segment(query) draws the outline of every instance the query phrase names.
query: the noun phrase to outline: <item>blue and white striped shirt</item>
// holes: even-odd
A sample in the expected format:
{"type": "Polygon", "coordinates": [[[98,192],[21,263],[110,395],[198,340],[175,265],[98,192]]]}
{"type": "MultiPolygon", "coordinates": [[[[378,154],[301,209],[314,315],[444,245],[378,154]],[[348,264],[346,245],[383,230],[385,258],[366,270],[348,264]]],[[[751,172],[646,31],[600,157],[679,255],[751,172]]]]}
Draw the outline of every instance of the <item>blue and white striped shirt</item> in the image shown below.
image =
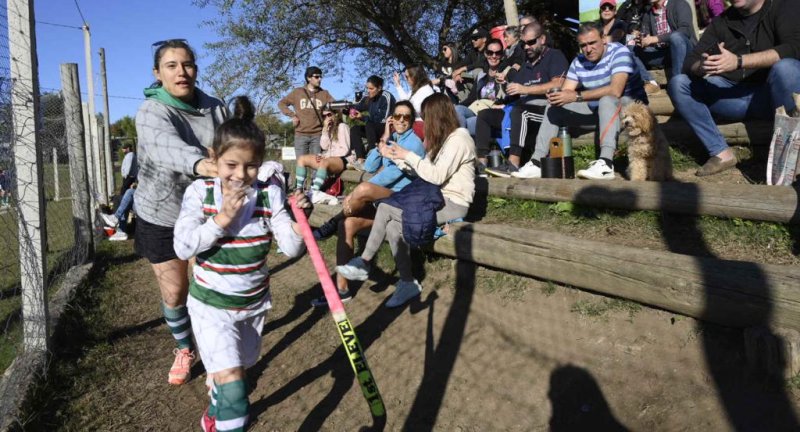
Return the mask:
{"type": "Polygon", "coordinates": [[[582,53],[574,59],[569,68],[567,75],[567,79],[578,82],[586,91],[610,85],[612,76],[618,73],[627,73],[628,77],[623,95],[648,103],[641,76],[633,58],[633,54],[623,45],[613,42],[607,44],[605,54],[596,64],[588,61],[582,53]]]}

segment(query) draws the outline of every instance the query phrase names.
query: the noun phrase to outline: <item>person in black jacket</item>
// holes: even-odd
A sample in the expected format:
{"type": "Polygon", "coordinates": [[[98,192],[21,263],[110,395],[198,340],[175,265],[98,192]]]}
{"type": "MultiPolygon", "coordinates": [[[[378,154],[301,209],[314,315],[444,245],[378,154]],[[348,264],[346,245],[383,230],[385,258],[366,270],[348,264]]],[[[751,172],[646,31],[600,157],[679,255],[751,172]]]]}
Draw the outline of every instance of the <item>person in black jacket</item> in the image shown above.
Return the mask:
{"type": "Polygon", "coordinates": [[[354,120],[363,120],[363,125],[356,124],[350,127],[350,146],[354,149],[357,159],[355,167],[359,168],[364,159],[367,152],[374,148],[385,127],[386,120],[391,114],[394,108],[395,100],[392,94],[383,90],[384,81],[380,76],[372,75],[367,80],[366,88],[368,93],[350,110],[349,117],[354,120]],[[365,151],[362,140],[365,135],[367,139],[367,147],[365,151]],[[367,111],[366,117],[362,112],[367,111]]]}
{"type": "Polygon", "coordinates": [[[737,164],[736,156],[728,146],[724,137],[714,125],[713,115],[730,120],[741,120],[747,118],[772,118],[777,107],[782,106],[789,112],[795,109],[792,93],[800,93],[800,29],[800,0],[733,0],[731,7],[709,25],[695,48],[688,54],[684,63],[683,74],[673,77],[668,84],[668,93],[677,110],[688,123],[709,152],[710,158],[695,174],[699,176],[712,175],[733,167],[737,164]]]}
{"type": "Polygon", "coordinates": [[[637,38],[637,48],[634,53],[648,66],[664,66],[668,77],[678,75],[682,69],[683,62],[688,51],[692,49],[697,41],[691,7],[686,0],[650,0],[652,7],[646,11],[643,17],[641,33],[637,38]]]}

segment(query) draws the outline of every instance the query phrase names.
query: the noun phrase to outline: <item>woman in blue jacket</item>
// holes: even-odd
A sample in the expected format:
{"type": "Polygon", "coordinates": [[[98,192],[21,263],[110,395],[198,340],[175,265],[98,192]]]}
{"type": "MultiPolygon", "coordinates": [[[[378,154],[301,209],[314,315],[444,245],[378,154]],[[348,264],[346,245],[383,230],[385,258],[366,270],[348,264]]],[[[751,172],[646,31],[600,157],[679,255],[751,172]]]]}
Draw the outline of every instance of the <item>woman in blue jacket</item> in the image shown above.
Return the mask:
{"type": "Polygon", "coordinates": [[[360,169],[366,153],[376,146],[378,140],[384,130],[386,122],[393,112],[395,103],[394,95],[383,90],[384,81],[380,76],[372,75],[367,80],[366,87],[367,95],[363,98],[350,110],[349,117],[354,120],[363,120],[364,125],[353,125],[350,129],[350,143],[356,154],[357,162],[352,167],[360,169]],[[362,142],[363,136],[366,136],[367,142],[366,152],[362,142]],[[361,113],[367,111],[366,115],[361,113]]]}
{"type": "MultiPolygon", "coordinates": [[[[314,231],[315,238],[319,240],[326,238],[338,232],[337,251],[337,264],[346,264],[353,256],[355,235],[360,231],[372,226],[375,208],[369,204],[387,197],[403,188],[411,182],[411,177],[407,172],[400,170],[392,159],[381,155],[376,147],[368,154],[364,164],[367,172],[376,173],[370,180],[361,183],[344,199],[342,211],[314,231]]],[[[416,115],[413,105],[408,101],[400,101],[396,105],[392,116],[387,122],[384,134],[380,140],[380,144],[398,145],[424,158],[426,151],[421,140],[417,137],[412,128],[416,115]]],[[[347,288],[347,279],[337,276],[337,284],[343,303],[348,301],[353,297],[347,288]]],[[[311,301],[313,306],[326,306],[325,297],[311,301]]]]}

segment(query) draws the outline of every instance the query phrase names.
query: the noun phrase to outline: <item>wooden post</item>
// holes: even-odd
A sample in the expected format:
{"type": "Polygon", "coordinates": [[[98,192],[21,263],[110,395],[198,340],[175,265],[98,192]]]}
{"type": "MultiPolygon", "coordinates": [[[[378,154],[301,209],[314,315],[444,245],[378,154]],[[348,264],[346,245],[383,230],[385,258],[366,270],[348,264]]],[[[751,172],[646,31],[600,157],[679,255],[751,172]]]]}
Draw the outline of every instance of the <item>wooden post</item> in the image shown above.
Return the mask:
{"type": "Polygon", "coordinates": [[[46,240],[45,201],[41,186],[43,178],[43,154],[38,137],[40,103],[39,98],[38,67],[36,49],[34,8],[32,2],[25,0],[8,0],[8,23],[8,32],[11,62],[13,142],[17,182],[19,225],[19,253],[21,277],[24,348],[26,352],[41,353],[37,357],[44,357],[48,349],[48,316],[45,285],[46,265],[43,254],[46,240]]]}
{"type": "Polygon", "coordinates": [[[506,20],[508,26],[519,26],[519,22],[517,6],[515,0],[504,0],[504,5],[506,20]]]}
{"type": "Polygon", "coordinates": [[[53,201],[55,202],[59,201],[60,197],[59,183],[58,160],[58,155],[57,148],[53,146],[52,158],[54,181],[54,196],[53,201]]]}
{"type": "Polygon", "coordinates": [[[64,109],[70,169],[72,205],[76,254],[76,261],[82,263],[93,255],[94,249],[92,231],[93,216],[89,187],[87,161],[87,154],[85,142],[83,115],[80,96],[80,88],[77,63],[61,64],[61,73],[62,93],[64,97],[64,109]]]}
{"type": "Polygon", "coordinates": [[[105,203],[110,203],[110,197],[114,192],[108,188],[107,177],[108,179],[108,174],[111,169],[108,165],[108,156],[106,148],[104,129],[103,123],[98,120],[96,122],[98,148],[100,152],[101,170],[101,176],[100,181],[103,191],[103,195],[106,200],[105,203]]]}
{"type": "Polygon", "coordinates": [[[99,48],[100,68],[103,96],[104,107],[103,140],[103,147],[105,154],[106,178],[106,183],[109,196],[114,194],[115,188],[115,179],[112,160],[112,153],[110,131],[110,120],[107,81],[105,48],[99,48]]]}

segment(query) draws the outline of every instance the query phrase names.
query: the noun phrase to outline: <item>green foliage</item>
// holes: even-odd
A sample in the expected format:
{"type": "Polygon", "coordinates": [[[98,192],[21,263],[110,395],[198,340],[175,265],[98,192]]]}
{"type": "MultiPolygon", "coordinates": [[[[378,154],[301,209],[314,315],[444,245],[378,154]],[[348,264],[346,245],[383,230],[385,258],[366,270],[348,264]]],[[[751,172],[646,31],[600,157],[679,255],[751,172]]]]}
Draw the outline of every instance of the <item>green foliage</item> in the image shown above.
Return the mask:
{"type": "Polygon", "coordinates": [[[114,138],[122,137],[136,139],[137,137],[135,122],[134,118],[130,116],[125,116],[110,125],[110,135],[114,138]]]}
{"type": "MultiPolygon", "coordinates": [[[[469,36],[474,28],[481,26],[489,28],[504,22],[504,2],[500,0],[480,0],[330,1],[314,0],[303,2],[284,0],[261,2],[241,0],[194,0],[199,7],[213,7],[219,16],[205,24],[219,34],[219,40],[206,45],[216,59],[203,78],[217,96],[226,98],[239,88],[257,98],[276,99],[291,88],[303,82],[302,72],[310,63],[319,66],[326,75],[340,74],[348,63],[357,67],[355,79],[362,86],[364,77],[374,73],[386,77],[403,65],[422,64],[433,70],[439,67],[441,48],[446,41],[458,41],[462,47],[470,47],[469,36]]],[[[560,21],[554,19],[554,12],[571,9],[564,2],[529,0],[520,4],[519,13],[536,13],[555,39],[561,40],[565,36],[574,43],[574,38],[560,21]]]]}

